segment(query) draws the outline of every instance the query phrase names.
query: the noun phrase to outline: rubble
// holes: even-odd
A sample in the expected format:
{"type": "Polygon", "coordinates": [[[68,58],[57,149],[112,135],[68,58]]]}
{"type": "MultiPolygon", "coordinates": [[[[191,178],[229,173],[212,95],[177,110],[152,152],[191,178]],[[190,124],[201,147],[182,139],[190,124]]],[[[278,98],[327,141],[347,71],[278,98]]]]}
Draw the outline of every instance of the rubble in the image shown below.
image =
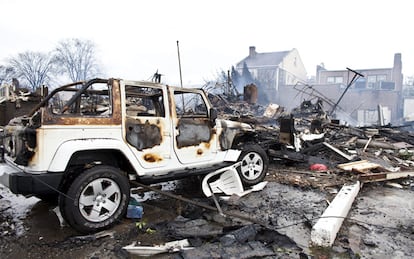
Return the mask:
{"type": "Polygon", "coordinates": [[[47,94],[48,90],[47,88],[43,86],[39,88],[34,92],[30,92],[28,89],[19,87],[19,83],[14,80],[14,84],[10,85],[0,85],[0,126],[7,125],[8,121],[15,117],[21,116],[28,113],[32,108],[40,102],[42,98],[47,94]]]}
{"type": "Polygon", "coordinates": [[[127,246],[122,247],[131,254],[139,256],[153,256],[157,254],[177,252],[188,249],[192,249],[192,247],[190,247],[190,244],[187,239],[182,239],[184,240],[171,241],[161,245],[147,246],[141,246],[137,245],[134,243],[127,246]]]}
{"type": "MultiPolygon", "coordinates": [[[[336,109],[341,110],[337,103],[327,100],[320,93],[318,97],[313,96],[308,100],[304,100],[299,107],[295,108],[289,113],[285,112],[283,107],[272,103],[265,107],[255,102],[248,103],[241,100],[226,101],[226,96],[220,95],[210,95],[221,116],[229,119],[248,123],[255,127],[260,140],[260,144],[266,149],[271,160],[277,163],[288,164],[305,172],[313,164],[323,164],[331,174],[336,174],[339,178],[346,177],[349,181],[338,180],[337,186],[341,186],[346,182],[351,182],[358,179],[363,183],[374,181],[385,181],[412,177],[411,173],[393,174],[388,174],[413,170],[414,166],[414,133],[406,130],[404,126],[395,126],[387,125],[383,126],[359,127],[341,124],[339,120],[331,118],[332,112],[324,111],[324,103],[336,109]]],[[[303,181],[303,185],[311,185],[317,188],[334,184],[317,184],[303,181]]],[[[291,183],[292,177],[286,175],[284,182],[291,183]]],[[[293,178],[302,178],[303,172],[293,178]]],[[[300,184],[300,180],[296,180],[294,184],[300,184]]]]}
{"type": "MultiPolygon", "coordinates": [[[[272,174],[273,180],[296,186],[316,188],[338,194],[321,217],[320,221],[313,226],[312,239],[313,244],[317,246],[331,246],[360,188],[367,183],[386,181],[386,186],[403,189],[414,186],[413,156],[414,152],[414,133],[405,130],[401,127],[380,124],[369,127],[358,127],[347,125],[342,125],[336,120],[330,118],[336,108],[340,109],[337,102],[330,113],[323,111],[323,99],[317,99],[316,104],[306,100],[289,114],[283,112],[277,113],[279,106],[271,104],[263,110],[250,106],[251,110],[232,119],[249,123],[255,127],[258,133],[261,144],[267,151],[269,156],[274,162],[289,165],[287,169],[272,174]],[[349,194],[350,188],[343,189],[351,183],[358,183],[357,187],[351,188],[353,195],[349,194]],[[405,185],[394,182],[396,180],[405,181],[405,185]],[[345,185],[338,193],[337,188],[341,185],[345,185]],[[345,201],[343,197],[351,197],[345,201]]],[[[237,103],[237,106],[227,105],[226,109],[236,109],[241,106],[237,103]]]]}

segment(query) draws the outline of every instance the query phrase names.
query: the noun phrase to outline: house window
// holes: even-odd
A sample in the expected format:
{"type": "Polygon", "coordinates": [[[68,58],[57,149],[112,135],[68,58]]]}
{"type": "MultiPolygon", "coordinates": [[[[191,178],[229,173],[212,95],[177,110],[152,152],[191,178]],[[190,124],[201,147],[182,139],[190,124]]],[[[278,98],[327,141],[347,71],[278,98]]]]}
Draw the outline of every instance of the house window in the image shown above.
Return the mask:
{"type": "Polygon", "coordinates": [[[367,88],[370,89],[378,89],[380,88],[380,84],[381,82],[386,81],[386,75],[369,75],[367,78],[367,88]]]}
{"type": "Polygon", "coordinates": [[[327,77],[327,83],[330,84],[342,84],[343,82],[343,77],[341,76],[329,76],[331,77],[327,77]]]}
{"type": "Polygon", "coordinates": [[[339,76],[335,77],[335,83],[337,84],[339,84],[343,83],[343,77],[342,76],[339,76]]]}
{"type": "Polygon", "coordinates": [[[375,75],[371,75],[367,76],[367,78],[368,82],[376,82],[377,80],[377,76],[375,75]]]}
{"type": "Polygon", "coordinates": [[[362,78],[358,78],[355,82],[354,85],[355,89],[365,89],[366,87],[366,79],[361,77],[362,78]]]}
{"type": "Polygon", "coordinates": [[[253,78],[257,78],[258,74],[258,69],[249,69],[250,73],[251,74],[253,78]]]}
{"type": "Polygon", "coordinates": [[[386,75],[377,75],[377,80],[378,82],[385,81],[386,81],[386,75]]]}
{"type": "Polygon", "coordinates": [[[395,90],[395,82],[393,82],[381,81],[380,83],[379,81],[380,87],[380,89],[383,90],[395,90]]]}
{"type": "Polygon", "coordinates": [[[377,82],[377,76],[375,75],[369,75],[367,78],[367,88],[370,89],[376,89],[377,87],[376,88],[377,82]]]}

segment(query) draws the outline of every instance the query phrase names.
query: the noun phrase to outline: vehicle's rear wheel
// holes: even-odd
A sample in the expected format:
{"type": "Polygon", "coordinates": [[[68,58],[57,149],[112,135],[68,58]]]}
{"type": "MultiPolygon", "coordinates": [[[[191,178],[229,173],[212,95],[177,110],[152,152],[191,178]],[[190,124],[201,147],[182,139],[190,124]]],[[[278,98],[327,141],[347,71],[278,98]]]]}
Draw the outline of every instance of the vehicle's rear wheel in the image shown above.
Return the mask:
{"type": "Polygon", "coordinates": [[[241,165],[237,169],[239,173],[242,182],[244,186],[249,186],[254,185],[262,181],[265,177],[267,173],[268,169],[269,160],[267,155],[265,151],[258,145],[252,144],[248,144],[242,148],[242,152],[238,160],[241,161],[241,165]]]}
{"type": "Polygon", "coordinates": [[[128,179],[119,169],[108,166],[96,166],[85,171],[76,178],[68,187],[66,194],[61,194],[59,205],[61,212],[68,224],[78,231],[85,233],[94,232],[108,228],[115,224],[125,215],[129,200],[130,194],[130,188],[128,179]]]}

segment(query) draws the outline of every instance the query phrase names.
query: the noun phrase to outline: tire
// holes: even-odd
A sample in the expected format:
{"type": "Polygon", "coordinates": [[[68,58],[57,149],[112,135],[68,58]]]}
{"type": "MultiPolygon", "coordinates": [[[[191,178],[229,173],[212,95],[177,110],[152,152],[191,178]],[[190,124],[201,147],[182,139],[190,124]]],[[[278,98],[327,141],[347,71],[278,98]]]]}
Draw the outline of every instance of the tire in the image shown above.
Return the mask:
{"type": "Polygon", "coordinates": [[[130,188],[128,179],[119,169],[109,166],[97,166],[86,170],[72,181],[68,188],[66,194],[61,194],[59,201],[59,205],[62,215],[69,225],[81,233],[90,233],[99,231],[110,227],[119,222],[125,215],[129,201],[130,195],[130,188]]]}
{"type": "Polygon", "coordinates": [[[252,144],[248,144],[242,147],[242,153],[240,154],[239,161],[241,161],[241,165],[237,169],[239,173],[242,182],[244,186],[251,186],[263,181],[267,173],[268,169],[269,160],[267,155],[265,151],[258,145],[252,144]]]}

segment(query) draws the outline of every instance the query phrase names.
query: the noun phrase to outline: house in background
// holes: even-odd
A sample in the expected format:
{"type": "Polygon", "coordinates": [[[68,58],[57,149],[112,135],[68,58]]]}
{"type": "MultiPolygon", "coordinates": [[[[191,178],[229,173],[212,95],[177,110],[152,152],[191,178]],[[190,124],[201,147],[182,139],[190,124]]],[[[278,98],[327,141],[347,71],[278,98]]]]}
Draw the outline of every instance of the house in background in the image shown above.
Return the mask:
{"type": "Polygon", "coordinates": [[[325,100],[323,109],[329,113],[334,109],[333,117],[354,125],[363,126],[375,124],[401,124],[403,117],[413,113],[408,107],[414,103],[414,98],[404,98],[403,91],[402,59],[400,53],[395,53],[393,67],[383,68],[329,70],[321,66],[317,66],[316,75],[311,81],[307,79],[307,73],[297,50],[262,53],[256,52],[256,47],[252,46],[248,48],[250,54],[236,65],[236,69],[241,75],[245,66],[247,67],[252,77],[260,83],[259,91],[263,91],[269,102],[283,106],[288,111],[298,107],[306,100],[317,101],[318,96],[325,100]],[[355,74],[353,70],[362,75],[354,78],[355,74]],[[351,84],[352,79],[357,79],[351,84]]]}
{"type": "Polygon", "coordinates": [[[249,49],[249,55],[245,58],[236,64],[236,69],[241,75],[245,65],[254,79],[261,83],[259,91],[263,91],[263,94],[266,95],[269,102],[279,102],[279,90],[281,86],[290,85],[294,85],[300,82],[306,82],[307,76],[306,70],[297,50],[293,49],[289,51],[285,51],[261,53],[256,52],[256,48],[252,45],[249,49]]]}
{"type": "Polygon", "coordinates": [[[358,76],[356,81],[347,89],[349,83],[356,74],[350,70],[329,70],[317,65],[316,78],[316,82],[312,87],[322,93],[328,98],[336,103],[344,91],[346,91],[338,106],[353,119],[357,122],[357,125],[362,126],[376,124],[386,124],[390,123],[395,124],[400,122],[403,114],[402,97],[403,74],[402,73],[402,61],[400,52],[394,55],[394,62],[392,67],[386,68],[360,69],[354,70],[364,76],[358,76]]]}

